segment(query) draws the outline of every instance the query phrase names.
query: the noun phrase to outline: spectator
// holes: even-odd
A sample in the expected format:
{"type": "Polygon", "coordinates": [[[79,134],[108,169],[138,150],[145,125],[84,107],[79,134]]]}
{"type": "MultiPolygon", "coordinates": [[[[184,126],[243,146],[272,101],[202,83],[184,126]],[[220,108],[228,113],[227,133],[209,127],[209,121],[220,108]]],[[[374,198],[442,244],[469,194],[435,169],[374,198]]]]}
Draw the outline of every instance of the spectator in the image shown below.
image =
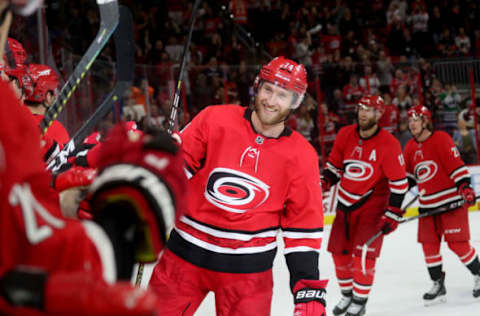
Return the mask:
{"type": "Polygon", "coordinates": [[[390,84],[389,91],[392,96],[396,96],[398,88],[403,85],[408,86],[409,86],[408,77],[401,68],[397,68],[395,71],[395,76],[391,82],[390,84]]]}
{"type": "Polygon", "coordinates": [[[398,131],[398,126],[400,119],[400,114],[398,108],[393,104],[391,96],[387,93],[384,93],[383,96],[385,107],[385,111],[379,121],[379,126],[387,130],[395,136],[398,131]]]}
{"type": "Polygon", "coordinates": [[[452,138],[460,153],[460,155],[465,164],[473,164],[477,163],[476,151],[477,151],[475,136],[475,133],[473,129],[473,117],[468,114],[467,110],[462,110],[458,116],[458,129],[454,131],[452,138]]]}
{"type": "Polygon", "coordinates": [[[407,89],[408,85],[401,85],[397,90],[397,91],[396,95],[392,102],[397,108],[399,112],[399,117],[401,122],[407,122],[408,119],[407,114],[409,108],[413,105],[413,101],[409,94],[408,93],[407,89]]]}
{"type": "Polygon", "coordinates": [[[462,99],[456,88],[455,84],[445,84],[445,90],[438,96],[441,102],[441,106],[443,113],[441,124],[443,130],[444,128],[452,136],[457,123],[457,118],[459,110],[459,104],[462,99]]]}
{"type": "Polygon", "coordinates": [[[364,76],[360,78],[359,83],[362,89],[368,94],[374,95],[378,95],[380,92],[380,82],[377,76],[376,72],[372,72],[372,68],[369,64],[364,67],[364,76]]]}
{"type": "Polygon", "coordinates": [[[344,86],[342,92],[345,104],[345,111],[342,116],[345,117],[346,124],[353,124],[355,117],[355,112],[357,104],[360,99],[365,93],[363,89],[358,83],[358,79],[357,75],[353,74],[350,76],[350,80],[348,84],[344,86]]]}
{"type": "Polygon", "coordinates": [[[392,79],[393,65],[392,65],[390,57],[387,56],[385,50],[381,50],[379,54],[378,59],[376,63],[378,76],[379,77],[380,85],[380,90],[383,92],[388,92],[392,79]]]}
{"type": "Polygon", "coordinates": [[[432,10],[432,16],[429,20],[429,24],[428,29],[431,33],[434,44],[438,44],[441,35],[443,31],[444,20],[439,7],[438,5],[435,5],[432,10]]]}
{"type": "Polygon", "coordinates": [[[467,56],[472,55],[470,54],[471,50],[471,45],[470,38],[465,34],[465,30],[462,26],[458,29],[458,33],[455,39],[455,45],[457,49],[460,53],[460,55],[467,56]]]}

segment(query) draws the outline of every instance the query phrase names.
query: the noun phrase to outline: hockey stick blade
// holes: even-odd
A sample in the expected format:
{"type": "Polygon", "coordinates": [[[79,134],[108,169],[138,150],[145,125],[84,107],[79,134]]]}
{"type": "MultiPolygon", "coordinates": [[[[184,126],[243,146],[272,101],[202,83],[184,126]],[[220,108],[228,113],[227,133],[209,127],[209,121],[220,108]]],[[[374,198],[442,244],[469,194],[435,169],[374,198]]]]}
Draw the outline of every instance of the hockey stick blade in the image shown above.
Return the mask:
{"type": "Polygon", "coordinates": [[[113,90],[97,108],[88,120],[84,123],[58,155],[52,161],[46,168],[56,173],[67,161],[68,155],[74,151],[78,145],[82,143],[83,141],[104,116],[111,110],[116,101],[123,97],[124,93],[131,85],[133,79],[134,61],[133,21],[132,15],[129,9],[124,6],[120,6],[119,10],[120,14],[120,21],[119,26],[115,32],[114,36],[116,51],[116,66],[117,82],[113,90]]]}
{"type": "MultiPolygon", "coordinates": [[[[383,230],[380,230],[373,236],[362,246],[361,261],[361,266],[363,274],[366,275],[366,257],[368,250],[369,246],[379,237],[383,234],[383,230]]],[[[419,199],[419,197],[425,194],[425,190],[422,190],[413,198],[402,208],[402,211],[404,211],[419,199]]]]}
{"type": "Polygon", "coordinates": [[[119,12],[117,0],[97,0],[100,13],[100,28],[94,40],[90,45],[88,49],[62,88],[53,105],[48,108],[40,124],[41,134],[45,134],[48,129],[64,108],[71,96],[78,86],[81,80],[83,79],[93,63],[114,32],[119,22],[119,12]]]}

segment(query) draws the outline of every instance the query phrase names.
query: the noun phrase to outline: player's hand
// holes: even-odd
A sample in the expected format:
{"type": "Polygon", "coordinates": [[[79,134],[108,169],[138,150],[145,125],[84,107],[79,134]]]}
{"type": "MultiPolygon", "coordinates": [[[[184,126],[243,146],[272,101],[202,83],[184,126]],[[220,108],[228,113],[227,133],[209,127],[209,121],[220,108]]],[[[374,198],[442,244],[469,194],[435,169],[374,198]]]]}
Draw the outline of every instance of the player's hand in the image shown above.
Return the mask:
{"type": "Polygon", "coordinates": [[[384,213],[381,217],[378,223],[377,228],[383,232],[384,234],[388,234],[394,231],[398,226],[398,225],[402,220],[403,211],[401,209],[392,207],[391,206],[386,209],[384,213]]]}
{"type": "Polygon", "coordinates": [[[53,182],[53,186],[56,190],[60,192],[67,189],[77,187],[82,187],[89,186],[92,182],[96,176],[97,170],[90,168],[85,168],[76,166],[71,168],[64,172],[54,175],[53,182]]]}
{"type": "Polygon", "coordinates": [[[320,178],[321,184],[322,193],[325,195],[329,192],[331,187],[330,183],[327,179],[327,178],[322,175],[321,176],[320,178]]]}
{"type": "Polygon", "coordinates": [[[326,310],[325,312],[326,302],[326,291],[325,289],[328,283],[328,280],[303,280],[298,281],[293,289],[295,309],[294,310],[294,316],[326,316],[326,310]]]}
{"type": "Polygon", "coordinates": [[[173,133],[172,131],[171,137],[175,143],[176,145],[181,146],[182,144],[182,140],[179,132],[175,131],[173,133]]]}
{"type": "Polygon", "coordinates": [[[466,183],[463,183],[459,188],[459,193],[461,194],[463,199],[467,205],[474,205],[476,201],[476,198],[475,193],[473,189],[470,184],[466,183]]]}

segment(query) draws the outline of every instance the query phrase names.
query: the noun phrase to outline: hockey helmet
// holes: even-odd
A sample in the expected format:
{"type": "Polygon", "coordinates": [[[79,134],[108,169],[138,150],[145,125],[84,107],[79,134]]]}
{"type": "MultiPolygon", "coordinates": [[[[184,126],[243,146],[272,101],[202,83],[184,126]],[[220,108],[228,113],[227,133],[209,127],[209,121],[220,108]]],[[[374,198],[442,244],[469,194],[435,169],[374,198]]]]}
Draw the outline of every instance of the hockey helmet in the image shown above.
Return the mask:
{"type": "Polygon", "coordinates": [[[408,115],[409,119],[411,117],[415,119],[415,120],[418,118],[429,118],[427,119],[431,121],[432,117],[432,115],[430,111],[426,106],[422,105],[416,105],[408,110],[408,115]]]}
{"type": "Polygon", "coordinates": [[[304,66],[282,56],[274,58],[267,64],[262,67],[259,74],[256,78],[254,85],[256,91],[260,83],[263,80],[271,82],[285,89],[290,90],[298,94],[298,100],[292,107],[293,109],[298,108],[302,101],[306,92],[308,84],[307,79],[307,73],[304,66]]]}
{"type": "Polygon", "coordinates": [[[89,200],[94,220],[107,216],[112,216],[122,222],[126,217],[136,224],[135,233],[135,257],[140,262],[153,262],[166,244],[167,237],[173,227],[175,219],[179,217],[184,210],[185,202],[184,196],[187,190],[187,181],[183,167],[183,160],[180,150],[173,142],[169,134],[161,131],[155,131],[134,136],[129,133],[127,124],[121,122],[113,128],[107,137],[99,154],[98,175],[90,187],[89,200]]]}
{"type": "Polygon", "coordinates": [[[36,64],[30,64],[28,67],[28,73],[32,80],[31,79],[32,88],[26,86],[26,101],[35,102],[39,103],[44,101],[46,96],[47,92],[51,91],[54,94],[56,94],[59,81],[58,77],[56,73],[53,69],[46,65],[36,64]]]}
{"type": "Polygon", "coordinates": [[[384,101],[382,97],[374,95],[365,95],[359,100],[358,105],[360,107],[372,107],[377,110],[383,112],[385,107],[384,101]]]}

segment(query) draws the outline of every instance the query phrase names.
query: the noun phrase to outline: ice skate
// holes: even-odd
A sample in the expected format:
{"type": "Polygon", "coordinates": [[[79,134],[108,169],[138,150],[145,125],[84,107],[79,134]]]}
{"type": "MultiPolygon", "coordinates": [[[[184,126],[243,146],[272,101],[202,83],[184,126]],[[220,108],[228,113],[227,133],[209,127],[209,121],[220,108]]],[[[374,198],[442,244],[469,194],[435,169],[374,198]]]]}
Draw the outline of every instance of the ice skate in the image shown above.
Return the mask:
{"type": "Polygon", "coordinates": [[[443,276],[438,280],[434,281],[433,285],[430,291],[424,294],[423,297],[425,306],[429,306],[434,305],[440,303],[446,302],[446,289],[444,285],[445,275],[444,273],[443,276]]]}
{"type": "Polygon", "coordinates": [[[480,297],[480,275],[475,275],[474,278],[474,282],[473,295],[475,298],[480,297]]]}
{"type": "Polygon", "coordinates": [[[346,316],[360,316],[365,315],[366,309],[366,300],[352,299],[352,301],[346,312],[346,316]]]}
{"type": "Polygon", "coordinates": [[[353,298],[351,293],[346,295],[345,296],[342,292],[342,297],[335,307],[334,306],[333,313],[335,315],[341,315],[345,313],[350,305],[351,305],[353,298]]]}

